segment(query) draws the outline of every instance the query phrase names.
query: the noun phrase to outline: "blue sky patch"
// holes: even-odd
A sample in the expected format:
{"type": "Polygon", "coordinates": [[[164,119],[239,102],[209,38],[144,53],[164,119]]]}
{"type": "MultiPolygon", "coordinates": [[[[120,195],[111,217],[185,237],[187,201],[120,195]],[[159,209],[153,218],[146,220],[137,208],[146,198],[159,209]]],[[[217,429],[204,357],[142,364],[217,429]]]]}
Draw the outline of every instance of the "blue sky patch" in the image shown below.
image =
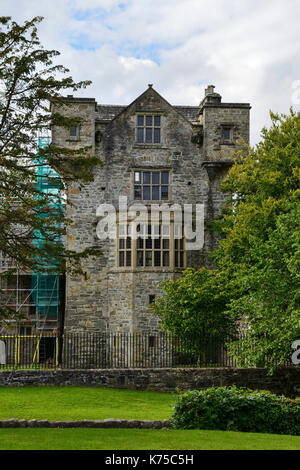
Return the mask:
{"type": "Polygon", "coordinates": [[[77,50],[86,50],[93,51],[97,49],[97,46],[99,47],[101,45],[97,45],[85,35],[83,34],[78,34],[80,35],[73,36],[70,40],[69,45],[73,48],[77,50]]]}
{"type": "Polygon", "coordinates": [[[123,55],[134,57],[138,59],[149,59],[156,63],[160,66],[160,57],[161,45],[155,44],[149,44],[151,45],[137,47],[132,45],[133,44],[129,44],[123,49],[122,54],[123,55]]]}
{"type": "Polygon", "coordinates": [[[153,43],[145,45],[137,46],[131,42],[129,42],[118,46],[116,51],[118,55],[129,57],[134,57],[137,59],[148,59],[154,62],[160,66],[161,64],[161,52],[163,51],[172,49],[179,46],[179,44],[174,44],[171,46],[163,45],[160,43],[153,43]]]}
{"type": "Polygon", "coordinates": [[[100,21],[106,20],[109,15],[109,11],[108,13],[105,9],[99,8],[95,8],[97,9],[87,10],[75,10],[72,15],[72,17],[78,21],[97,20],[102,20],[100,21]]]}

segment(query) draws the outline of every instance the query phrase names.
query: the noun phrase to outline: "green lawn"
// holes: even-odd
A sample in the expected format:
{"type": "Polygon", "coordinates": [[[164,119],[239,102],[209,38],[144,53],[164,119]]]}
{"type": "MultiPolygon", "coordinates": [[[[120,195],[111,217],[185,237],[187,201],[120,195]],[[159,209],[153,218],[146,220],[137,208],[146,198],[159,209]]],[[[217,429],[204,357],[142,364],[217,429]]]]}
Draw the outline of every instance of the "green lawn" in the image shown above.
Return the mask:
{"type": "Polygon", "coordinates": [[[233,432],[209,431],[153,430],[120,429],[37,429],[0,429],[0,450],[129,450],[300,450],[300,437],[290,436],[282,436],[266,434],[237,433],[233,432]]]}
{"type": "Polygon", "coordinates": [[[109,389],[90,387],[0,387],[0,420],[13,418],[24,419],[71,420],[78,420],[89,419],[93,420],[110,418],[119,419],[147,419],[151,420],[160,419],[170,419],[172,412],[171,404],[176,400],[174,394],[166,393],[117,389],[109,389]]]}
{"type": "MultiPolygon", "coordinates": [[[[288,450],[300,449],[300,437],[215,431],[154,430],[122,429],[70,429],[21,428],[17,429],[0,429],[0,450],[75,450],[203,450],[277,450],[281,449],[288,450]]],[[[72,420],[116,418],[125,419],[148,419],[152,420],[170,418],[172,413],[171,405],[175,400],[175,394],[119,389],[107,389],[91,387],[0,387],[0,419],[16,418],[25,419],[72,420]]]]}

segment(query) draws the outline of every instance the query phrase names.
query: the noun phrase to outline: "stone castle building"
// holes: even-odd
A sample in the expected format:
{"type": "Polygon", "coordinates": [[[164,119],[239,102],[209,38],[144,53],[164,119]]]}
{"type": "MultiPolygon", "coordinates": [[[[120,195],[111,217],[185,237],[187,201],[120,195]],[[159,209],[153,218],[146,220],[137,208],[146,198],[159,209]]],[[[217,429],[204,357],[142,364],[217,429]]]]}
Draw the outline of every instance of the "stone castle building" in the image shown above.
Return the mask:
{"type": "Polygon", "coordinates": [[[93,332],[156,333],[159,329],[159,321],[152,313],[150,305],[154,298],[163,292],[159,281],[178,278],[187,266],[198,268],[207,263],[207,255],[216,245],[217,241],[212,233],[205,229],[203,249],[186,251],[186,241],[175,237],[176,222],[172,223],[169,237],[164,238],[161,221],[155,226],[145,223],[138,226],[141,236],[135,239],[130,231],[130,225],[117,219],[116,239],[101,240],[97,235],[97,208],[102,204],[112,205],[118,211],[120,196],[127,197],[128,204],[141,203],[150,209],[151,204],[193,204],[204,204],[205,221],[209,221],[219,213],[226,197],[220,190],[220,184],[233,161],[233,154],[240,147],[239,139],[249,142],[249,117],[250,105],[246,103],[223,103],[220,95],[214,91],[214,87],[209,85],[199,106],[175,106],[170,104],[149,85],[147,90],[127,106],[101,105],[92,98],[66,97],[66,111],[69,116],[80,116],[83,120],[77,127],[73,126],[68,130],[54,128],[52,132],[53,144],[74,148],[89,145],[104,165],[94,169],[94,181],[83,186],[73,185],[69,188],[69,197],[72,204],[67,206],[66,213],[75,223],[67,231],[67,246],[71,249],[80,250],[90,247],[97,247],[102,251],[97,261],[91,259],[84,262],[84,276],[68,277],[66,281],[66,302],[64,326],[66,332],[88,331],[93,332]]]}

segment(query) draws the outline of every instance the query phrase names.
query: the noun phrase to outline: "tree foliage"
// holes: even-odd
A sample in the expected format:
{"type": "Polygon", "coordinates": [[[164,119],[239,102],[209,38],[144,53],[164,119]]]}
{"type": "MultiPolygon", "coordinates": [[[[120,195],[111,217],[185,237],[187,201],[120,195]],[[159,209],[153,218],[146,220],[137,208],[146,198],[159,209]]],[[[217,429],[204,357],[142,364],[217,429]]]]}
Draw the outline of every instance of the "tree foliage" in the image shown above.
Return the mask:
{"type": "Polygon", "coordinates": [[[47,135],[50,127],[54,125],[67,128],[80,118],[69,118],[57,112],[53,115],[50,108],[54,104],[56,109],[67,105],[62,96],[64,90],[77,90],[88,85],[89,81],[75,83],[71,77],[57,78],[69,72],[66,68],[60,65],[53,65],[53,60],[60,54],[56,51],[44,49],[37,36],[37,26],[43,19],[38,16],[20,26],[8,17],[0,17],[0,90],[1,94],[0,107],[0,250],[6,255],[13,258],[23,268],[32,268],[35,262],[40,263],[43,258],[46,264],[55,257],[60,262],[59,268],[64,269],[64,260],[73,258],[71,253],[55,243],[55,237],[64,231],[60,227],[63,215],[59,212],[49,212],[48,217],[42,217],[55,202],[53,194],[47,195],[36,187],[37,168],[46,163],[57,172],[61,178],[62,190],[72,181],[88,181],[92,179],[92,168],[99,163],[98,159],[89,154],[89,147],[73,150],[51,145],[39,150],[39,158],[37,159],[38,146],[37,137],[41,135],[47,135]],[[32,245],[32,231],[40,231],[47,246],[41,253],[37,253],[37,247],[32,245]]]}
{"type": "Polygon", "coordinates": [[[183,276],[175,280],[162,282],[165,293],[164,297],[158,298],[153,305],[153,309],[156,315],[160,317],[162,328],[182,338],[182,344],[189,350],[195,347],[199,353],[203,353],[202,362],[206,361],[205,354],[207,351],[210,343],[215,345],[222,344],[228,339],[235,329],[234,321],[228,315],[224,315],[224,310],[229,301],[229,290],[224,290],[223,286],[226,281],[223,273],[212,270],[203,269],[197,270],[189,268],[185,272],[183,276]]]}
{"type": "Polygon", "coordinates": [[[228,210],[224,212],[223,234],[225,235],[213,256],[219,269],[231,274],[231,278],[235,284],[235,297],[231,300],[228,311],[237,321],[246,320],[249,327],[247,337],[234,349],[241,364],[279,366],[291,362],[291,346],[293,341],[300,338],[300,311],[299,307],[300,289],[299,279],[300,245],[300,164],[300,115],[291,111],[290,115],[276,115],[271,113],[272,125],[269,130],[263,129],[261,142],[245,156],[240,158],[232,168],[223,186],[223,190],[231,193],[228,210]]]}
{"type": "Polygon", "coordinates": [[[37,172],[40,166],[46,164],[58,173],[59,177],[48,176],[48,182],[64,191],[71,182],[86,182],[93,178],[93,167],[101,162],[89,153],[91,149],[86,147],[73,150],[55,146],[51,144],[38,151],[38,136],[48,135],[52,125],[67,128],[81,119],[75,117],[71,119],[60,113],[62,106],[68,106],[62,95],[66,91],[76,91],[89,85],[89,81],[74,82],[63,65],[53,65],[60,52],[45,49],[39,41],[37,29],[43,18],[36,17],[20,26],[9,17],[0,17],[0,250],[6,258],[14,258],[14,263],[22,270],[46,271],[53,265],[56,272],[63,272],[67,268],[80,271],[80,260],[93,252],[88,249],[81,253],[76,253],[66,249],[58,240],[63,237],[67,224],[71,222],[64,218],[62,210],[52,210],[60,204],[60,197],[52,192],[46,193],[36,186],[37,172]],[[51,113],[51,106],[55,106],[56,113],[51,113]],[[42,243],[33,243],[38,237],[42,243]]]}
{"type": "Polygon", "coordinates": [[[244,339],[232,344],[231,350],[241,365],[260,365],[272,368],[291,362],[292,342],[300,338],[299,282],[300,252],[300,189],[299,185],[300,173],[300,115],[291,111],[289,115],[276,115],[271,113],[272,124],[270,129],[263,128],[261,142],[245,154],[237,154],[236,160],[224,182],[221,189],[231,196],[224,207],[222,219],[215,222],[215,227],[222,235],[218,248],[212,255],[215,267],[210,276],[204,270],[185,273],[181,281],[170,281],[164,284],[165,296],[158,300],[156,312],[162,316],[163,325],[174,331],[182,323],[183,330],[187,329],[199,331],[199,316],[205,319],[209,326],[209,319],[213,320],[213,314],[208,305],[215,305],[220,318],[229,316],[235,324],[247,324],[247,334],[244,339]],[[217,279],[221,276],[223,280],[216,288],[212,288],[211,277],[217,279]],[[184,316],[181,307],[184,302],[188,315],[184,316]],[[209,303],[203,296],[204,291],[208,292],[209,303]],[[185,288],[180,290],[179,285],[185,288]]]}

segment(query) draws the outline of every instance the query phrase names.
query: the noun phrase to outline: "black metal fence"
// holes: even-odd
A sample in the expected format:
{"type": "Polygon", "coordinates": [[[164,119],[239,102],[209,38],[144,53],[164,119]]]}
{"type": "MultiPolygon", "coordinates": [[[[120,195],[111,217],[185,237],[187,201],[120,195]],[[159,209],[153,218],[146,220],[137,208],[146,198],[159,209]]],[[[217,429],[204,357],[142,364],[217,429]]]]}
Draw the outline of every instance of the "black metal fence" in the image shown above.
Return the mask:
{"type": "Polygon", "coordinates": [[[57,336],[45,334],[41,335],[0,335],[0,369],[45,369],[58,367],[59,363],[59,357],[61,350],[61,339],[57,336]]]}
{"type": "Polygon", "coordinates": [[[129,334],[109,334],[67,333],[61,336],[45,334],[39,335],[0,335],[0,369],[53,369],[57,368],[72,369],[140,368],[189,367],[236,367],[236,362],[228,352],[225,341],[221,342],[212,337],[205,337],[181,338],[165,333],[149,335],[129,334]]]}

